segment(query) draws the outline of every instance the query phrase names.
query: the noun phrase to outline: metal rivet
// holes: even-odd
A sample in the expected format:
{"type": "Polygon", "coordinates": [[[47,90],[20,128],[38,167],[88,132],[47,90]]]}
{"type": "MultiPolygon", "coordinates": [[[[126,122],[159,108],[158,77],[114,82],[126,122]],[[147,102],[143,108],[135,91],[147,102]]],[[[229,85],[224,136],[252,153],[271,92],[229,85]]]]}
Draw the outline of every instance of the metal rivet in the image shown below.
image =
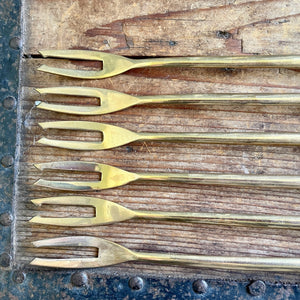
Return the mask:
{"type": "Polygon", "coordinates": [[[11,260],[11,256],[7,253],[2,253],[0,257],[0,263],[1,267],[5,267],[6,268],[10,266],[11,260]]]}
{"type": "Polygon", "coordinates": [[[24,272],[20,270],[17,270],[13,272],[12,278],[14,282],[20,284],[24,281],[26,276],[24,272]]]}
{"type": "Polygon", "coordinates": [[[3,107],[8,110],[13,110],[11,109],[15,108],[16,104],[16,100],[13,96],[10,96],[6,97],[3,101],[3,107]]]}
{"type": "Polygon", "coordinates": [[[201,279],[194,281],[193,285],[193,289],[195,293],[202,294],[206,293],[208,288],[208,285],[206,281],[204,280],[199,280],[201,279]]]}
{"type": "Polygon", "coordinates": [[[133,290],[138,291],[136,290],[140,290],[142,289],[144,284],[143,279],[137,276],[130,278],[129,282],[128,283],[129,287],[133,290]]]}
{"type": "Polygon", "coordinates": [[[79,287],[86,286],[88,283],[88,276],[86,272],[83,272],[79,271],[72,274],[71,279],[71,283],[75,286],[79,287]]]}
{"type": "Polygon", "coordinates": [[[1,162],[2,166],[6,168],[12,166],[14,162],[14,158],[10,155],[6,155],[2,157],[1,162]]]}
{"type": "Polygon", "coordinates": [[[0,216],[0,224],[4,226],[9,226],[12,222],[13,218],[11,214],[8,212],[4,212],[6,213],[2,213],[0,216]]]}
{"type": "Polygon", "coordinates": [[[264,282],[260,280],[259,280],[252,282],[247,288],[249,293],[254,296],[258,296],[263,294],[265,293],[266,287],[264,282]]]}
{"type": "Polygon", "coordinates": [[[11,48],[15,50],[18,50],[20,47],[20,38],[18,37],[13,37],[9,42],[10,49],[11,48]]]}

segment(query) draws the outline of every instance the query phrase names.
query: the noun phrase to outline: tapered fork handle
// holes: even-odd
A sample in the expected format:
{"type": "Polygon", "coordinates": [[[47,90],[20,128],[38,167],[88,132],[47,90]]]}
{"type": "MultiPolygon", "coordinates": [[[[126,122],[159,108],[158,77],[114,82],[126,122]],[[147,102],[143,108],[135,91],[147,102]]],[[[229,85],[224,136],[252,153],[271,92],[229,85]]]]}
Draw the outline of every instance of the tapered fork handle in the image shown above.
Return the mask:
{"type": "Polygon", "coordinates": [[[173,264],[181,265],[191,267],[198,267],[222,269],[233,270],[252,270],[269,271],[290,272],[294,271],[296,272],[300,272],[300,258],[269,257],[265,258],[261,257],[233,257],[225,256],[185,255],[167,254],[139,252],[134,253],[138,258],[138,260],[150,262],[160,263],[173,264]]]}
{"type": "Polygon", "coordinates": [[[151,103],[160,104],[165,104],[170,103],[177,104],[214,105],[232,105],[234,104],[243,105],[300,105],[300,94],[283,93],[279,94],[243,93],[237,94],[239,93],[233,94],[217,93],[215,94],[194,94],[172,95],[162,95],[140,96],[136,97],[140,100],[137,104],[147,104],[151,103]]]}
{"type": "Polygon", "coordinates": [[[247,132],[243,133],[223,133],[206,132],[202,133],[139,133],[140,140],[163,141],[190,142],[194,143],[211,144],[242,144],[265,145],[291,146],[300,145],[300,133],[268,133],[264,132],[256,133],[247,132]]]}
{"type": "Polygon", "coordinates": [[[243,214],[209,213],[174,212],[146,211],[139,211],[141,210],[135,212],[135,216],[139,218],[157,220],[177,221],[193,223],[210,224],[222,225],[239,226],[259,226],[273,228],[300,229],[300,216],[293,216],[271,215],[247,215],[243,214]]]}
{"type": "Polygon", "coordinates": [[[226,174],[208,173],[190,174],[182,173],[184,174],[176,173],[139,173],[138,175],[141,180],[171,181],[209,185],[215,185],[238,186],[255,187],[288,188],[300,188],[300,176],[276,176],[244,174],[226,174]]]}
{"type": "Polygon", "coordinates": [[[185,57],[157,58],[149,59],[144,59],[134,60],[135,63],[134,68],[157,66],[172,66],[185,65],[197,67],[229,68],[254,68],[258,67],[273,68],[283,67],[284,68],[300,68],[300,56],[294,55],[284,55],[280,56],[221,56],[185,57]]]}

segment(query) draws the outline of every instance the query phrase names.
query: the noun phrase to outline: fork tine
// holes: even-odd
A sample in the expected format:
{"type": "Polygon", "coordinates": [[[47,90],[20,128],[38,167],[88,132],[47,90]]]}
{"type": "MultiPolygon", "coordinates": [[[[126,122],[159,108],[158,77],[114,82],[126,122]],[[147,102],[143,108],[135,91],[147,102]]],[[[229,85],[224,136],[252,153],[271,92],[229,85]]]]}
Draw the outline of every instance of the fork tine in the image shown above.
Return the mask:
{"type": "MultiPolygon", "coordinates": [[[[101,99],[102,96],[104,96],[105,90],[103,93],[103,90],[98,88],[80,87],[52,87],[48,88],[36,88],[35,90],[41,94],[48,94],[69,95],[89,97],[95,97],[101,99]]],[[[53,111],[72,114],[89,115],[99,114],[99,109],[100,105],[96,106],[77,106],[71,105],[51,104],[39,101],[36,101],[36,105],[38,108],[53,111]]]]}
{"type": "Polygon", "coordinates": [[[45,145],[50,146],[67,149],[74,150],[103,150],[103,147],[102,142],[92,142],[74,141],[56,140],[43,137],[36,142],[43,145],[45,145]]]}
{"type": "MultiPolygon", "coordinates": [[[[100,61],[102,60],[101,56],[101,52],[94,51],[78,50],[44,50],[38,52],[45,58],[49,57],[53,57],[71,59],[92,60],[96,60],[100,61]]],[[[94,78],[101,77],[102,70],[98,71],[88,71],[71,69],[67,69],[51,67],[43,65],[37,70],[59,75],[77,78],[83,78],[90,79],[94,78]]]]}
{"type": "MultiPolygon", "coordinates": [[[[37,141],[37,143],[45,145],[57,147],[61,147],[66,149],[81,150],[103,150],[103,142],[96,142],[74,141],[58,140],[50,139],[43,137],[37,141]]],[[[84,121],[73,122],[67,121],[56,121],[54,122],[42,122],[38,125],[44,129],[50,129],[48,128],[57,129],[83,130],[87,131],[89,130],[102,132],[104,128],[101,123],[84,121]]]]}
{"type": "Polygon", "coordinates": [[[40,101],[36,101],[36,106],[40,109],[70,114],[85,115],[96,115],[101,114],[101,110],[99,110],[99,106],[79,106],[67,105],[55,104],[51,104],[40,101]]]}
{"type": "MultiPolygon", "coordinates": [[[[102,169],[107,166],[102,164],[92,162],[70,161],[57,161],[59,162],[54,162],[34,164],[35,167],[41,171],[49,169],[50,170],[61,170],[76,171],[97,172],[101,173],[102,169]]],[[[60,190],[85,191],[96,189],[101,189],[101,181],[52,181],[40,179],[33,184],[35,185],[42,186],[60,190]]]]}
{"type": "Polygon", "coordinates": [[[43,163],[33,164],[36,168],[42,171],[47,169],[60,170],[80,171],[93,172],[101,172],[102,168],[106,166],[106,165],[98,163],[93,162],[77,161],[60,161],[56,162],[43,163]]]}
{"type": "Polygon", "coordinates": [[[100,181],[53,181],[41,179],[40,179],[33,184],[35,185],[61,190],[78,191],[82,191],[99,190],[104,189],[100,181]]]}
{"type": "Polygon", "coordinates": [[[34,247],[65,247],[69,246],[86,247],[94,247],[98,248],[98,258],[83,258],[61,259],[56,259],[36,258],[30,263],[31,265],[48,267],[65,268],[90,268],[99,266],[99,239],[95,237],[81,236],[74,236],[70,237],[53,238],[41,240],[33,242],[34,247]]]}
{"type": "Polygon", "coordinates": [[[98,88],[87,87],[75,86],[64,86],[62,87],[57,87],[39,88],[35,88],[35,90],[41,94],[49,94],[68,95],[79,96],[90,97],[94,97],[101,98],[102,94],[102,89],[98,88]]]}
{"type": "Polygon", "coordinates": [[[61,226],[93,226],[99,223],[97,219],[97,207],[96,209],[97,202],[96,198],[80,196],[68,196],[64,197],[57,197],[43,198],[31,200],[31,202],[40,207],[43,204],[51,204],[79,206],[93,206],[96,210],[96,216],[94,217],[74,218],[76,217],[70,218],[64,218],[46,217],[36,216],[29,220],[29,222],[34,223],[61,226]]]}

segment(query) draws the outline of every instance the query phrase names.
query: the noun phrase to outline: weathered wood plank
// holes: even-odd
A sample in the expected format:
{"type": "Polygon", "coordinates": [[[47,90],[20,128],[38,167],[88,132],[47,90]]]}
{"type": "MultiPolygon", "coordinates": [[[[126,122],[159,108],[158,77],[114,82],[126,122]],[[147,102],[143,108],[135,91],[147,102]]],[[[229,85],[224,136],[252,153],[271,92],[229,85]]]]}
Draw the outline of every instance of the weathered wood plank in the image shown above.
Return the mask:
{"type": "Polygon", "coordinates": [[[294,48],[296,43],[291,43],[296,37],[299,27],[300,2],[296,0],[288,0],[282,1],[276,0],[258,1],[252,2],[242,1],[231,3],[227,1],[203,1],[195,3],[195,1],[158,1],[154,0],[145,2],[125,1],[83,1],[41,1],[31,0],[29,6],[30,22],[27,22],[27,40],[25,52],[29,54],[36,53],[40,49],[65,49],[81,47],[98,50],[115,52],[126,55],[166,56],[199,55],[218,55],[254,53],[280,54],[298,50],[294,48]],[[256,34],[253,38],[247,35],[256,34]]]}
{"type": "MultiPolygon", "coordinates": [[[[160,68],[133,70],[122,75],[102,80],[76,80],[35,71],[40,64],[61,65],[62,60],[31,58],[24,58],[22,85],[22,155],[19,167],[17,210],[17,246],[16,261],[21,264],[26,264],[36,255],[46,255],[54,257],[84,255],[95,256],[95,249],[44,250],[32,248],[30,243],[37,239],[54,236],[88,234],[107,238],[135,250],[198,254],[256,256],[300,256],[299,244],[300,240],[299,232],[295,230],[281,230],[160,222],[137,220],[109,226],[86,228],[64,228],[33,225],[27,222],[33,215],[40,214],[67,216],[92,215],[91,209],[48,206],[37,208],[28,201],[33,198],[73,194],[38,188],[31,185],[40,177],[51,179],[96,179],[98,175],[66,172],[40,172],[33,167],[34,162],[69,160],[97,161],[117,166],[134,172],[216,172],[262,174],[284,174],[299,175],[300,158],[299,147],[277,147],[148,143],[137,142],[115,149],[99,152],[79,152],[40,146],[35,143],[41,135],[61,136],[64,132],[56,130],[44,132],[37,126],[38,122],[49,120],[78,120],[79,117],[37,110],[33,102],[40,99],[51,102],[95,105],[97,100],[78,97],[39,96],[32,87],[71,85],[107,88],[139,95],[214,92],[299,92],[299,71],[282,69],[225,70],[193,68],[160,68]]],[[[100,1],[45,1],[27,0],[25,55],[30,56],[42,48],[83,48],[105,50],[126,55],[170,56],[175,55],[216,55],[252,53],[289,54],[293,49],[293,40],[297,37],[291,28],[299,26],[299,1],[171,1],[100,1]]],[[[154,210],[257,213],[268,214],[299,214],[300,198],[297,190],[263,189],[254,189],[214,186],[199,186],[190,184],[137,182],[119,188],[86,194],[118,202],[132,209],[154,210]]],[[[264,131],[299,132],[299,107],[203,106],[148,105],[135,107],[109,115],[84,117],[79,119],[113,124],[137,131],[180,132],[223,131],[264,131]]],[[[103,273],[132,273],[194,277],[196,272],[198,276],[243,279],[259,277],[274,281],[274,274],[218,271],[132,263],[103,269],[103,273]]],[[[67,131],[63,138],[95,139],[96,135],[88,132],[82,133],[67,131]]],[[[281,280],[294,282],[299,281],[299,275],[292,274],[278,275],[281,280]]],[[[68,65],[74,68],[89,68],[98,65],[74,62],[68,65]]]]}

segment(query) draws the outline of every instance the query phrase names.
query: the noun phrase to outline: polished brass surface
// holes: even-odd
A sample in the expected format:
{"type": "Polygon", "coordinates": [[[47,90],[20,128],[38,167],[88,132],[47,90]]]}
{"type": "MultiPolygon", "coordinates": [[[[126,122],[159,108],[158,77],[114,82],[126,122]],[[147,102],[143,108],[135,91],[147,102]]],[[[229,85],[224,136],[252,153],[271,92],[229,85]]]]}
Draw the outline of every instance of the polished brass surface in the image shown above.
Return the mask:
{"type": "Polygon", "coordinates": [[[101,180],[97,181],[52,181],[40,179],[33,184],[37,185],[62,190],[84,191],[108,189],[124,185],[137,180],[173,181],[198,184],[223,185],[234,186],[257,187],[286,188],[300,188],[300,176],[289,176],[238,174],[203,173],[192,174],[188,173],[136,173],[130,172],[111,166],[94,162],[72,161],[58,161],[60,162],[55,162],[35,164],[35,167],[41,170],[49,169],[92,172],[97,172],[101,174],[101,180]]]}
{"type": "Polygon", "coordinates": [[[113,54],[95,51],[81,50],[44,50],[39,53],[44,57],[52,57],[72,59],[103,61],[103,69],[98,71],[77,70],[57,68],[42,65],[38,70],[54,74],[77,78],[92,79],[106,78],[117,75],[134,68],[168,66],[184,66],[218,68],[254,68],[258,67],[277,68],[291,68],[295,69],[300,67],[300,56],[296,55],[268,56],[224,56],[218,57],[214,56],[192,57],[180,57],[158,58],[132,59],[113,54]]]}
{"type": "Polygon", "coordinates": [[[157,141],[180,142],[186,142],[208,144],[241,144],[264,145],[276,145],[285,146],[300,145],[300,133],[257,132],[240,132],[218,133],[214,132],[192,133],[163,133],[141,132],[135,132],[116,126],[96,122],[80,121],[55,121],[53,122],[44,122],[38,124],[44,129],[65,129],[74,130],[97,131],[101,132],[103,136],[102,141],[96,142],[75,141],[50,139],[43,137],[36,142],[38,143],[50,146],[75,150],[100,150],[109,149],[124,145],[136,141],[157,141]]]}
{"type": "Polygon", "coordinates": [[[170,253],[150,253],[138,251],[133,251],[113,242],[101,238],[84,236],[73,236],[71,237],[63,237],[41,240],[33,242],[34,247],[57,247],[61,246],[92,247],[98,248],[98,257],[92,258],[55,259],[47,258],[36,258],[29,264],[37,266],[60,268],[88,268],[103,267],[131,261],[143,261],[163,264],[175,264],[192,267],[200,267],[221,269],[234,270],[257,270],[268,271],[291,272],[300,272],[300,259],[290,257],[286,258],[282,257],[247,257],[225,256],[189,255],[170,253]]]}
{"type": "Polygon", "coordinates": [[[99,98],[99,106],[81,106],[53,104],[37,101],[36,104],[37,108],[70,114],[83,115],[98,115],[110,113],[122,110],[135,105],[148,104],[169,104],[204,105],[213,105],[217,104],[224,105],[232,105],[236,104],[241,105],[300,105],[300,94],[293,94],[289,93],[277,94],[252,93],[230,94],[201,94],[179,95],[164,95],[142,96],[134,96],[112,90],[86,87],[67,87],[57,87],[41,88],[35,89],[41,94],[49,94],[68,95],[90,97],[94,97],[99,98]]]}
{"type": "Polygon", "coordinates": [[[140,211],[142,210],[131,210],[113,202],[94,197],[74,196],[64,196],[62,197],[55,197],[35,199],[31,201],[36,205],[41,206],[42,204],[59,205],[84,206],[92,206],[95,210],[95,217],[79,217],[65,218],[47,217],[35,216],[29,222],[34,223],[61,226],[85,226],[104,225],[111,224],[136,218],[185,222],[207,224],[212,224],[236,226],[259,226],[273,228],[300,229],[300,216],[272,215],[256,215],[242,214],[220,213],[206,213],[184,212],[140,211]]]}

